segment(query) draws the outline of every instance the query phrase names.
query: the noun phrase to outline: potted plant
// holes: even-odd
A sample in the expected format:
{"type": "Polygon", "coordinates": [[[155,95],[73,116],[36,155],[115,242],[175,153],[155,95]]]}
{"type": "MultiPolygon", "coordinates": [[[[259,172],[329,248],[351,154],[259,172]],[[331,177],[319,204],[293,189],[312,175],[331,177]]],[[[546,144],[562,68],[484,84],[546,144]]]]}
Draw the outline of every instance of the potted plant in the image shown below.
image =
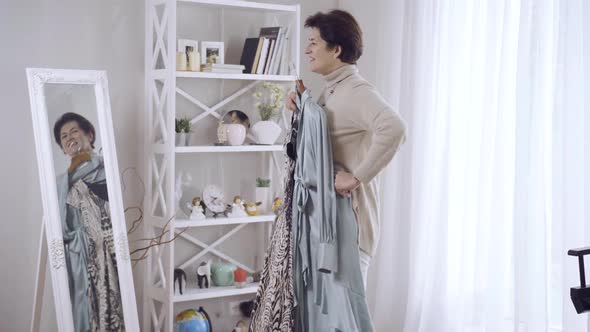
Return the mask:
{"type": "Polygon", "coordinates": [[[270,179],[267,179],[258,177],[256,180],[256,192],[255,196],[257,202],[262,202],[259,208],[260,212],[265,213],[269,213],[271,204],[270,187],[270,179]]]}
{"type": "Polygon", "coordinates": [[[253,96],[257,100],[256,104],[261,120],[253,125],[251,129],[251,132],[256,143],[260,144],[271,145],[275,143],[281,133],[281,128],[273,119],[278,116],[283,105],[284,94],[283,87],[277,83],[264,82],[261,87],[255,92],[253,96]]]}
{"type": "Polygon", "coordinates": [[[185,146],[189,145],[190,137],[190,133],[191,127],[190,120],[186,117],[181,118],[176,118],[175,121],[176,142],[176,146],[185,146]]]}

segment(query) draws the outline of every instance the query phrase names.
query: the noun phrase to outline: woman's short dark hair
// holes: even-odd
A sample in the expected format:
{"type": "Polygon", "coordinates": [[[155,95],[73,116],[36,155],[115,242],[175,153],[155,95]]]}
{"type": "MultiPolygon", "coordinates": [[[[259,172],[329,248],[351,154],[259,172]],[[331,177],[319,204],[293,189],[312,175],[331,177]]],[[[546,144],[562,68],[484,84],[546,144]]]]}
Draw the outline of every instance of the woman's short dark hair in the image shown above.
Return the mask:
{"type": "Polygon", "coordinates": [[[326,41],[329,49],[340,46],[342,50],[339,56],[340,60],[346,63],[355,64],[362,54],[363,50],[362,31],[354,17],[348,12],[341,10],[333,10],[327,13],[319,12],[307,18],[305,24],[305,28],[318,28],[321,38],[326,41]]]}
{"type": "Polygon", "coordinates": [[[76,113],[71,112],[67,112],[62,115],[55,123],[54,128],[54,136],[57,144],[62,148],[61,141],[60,133],[63,126],[68,122],[75,121],[83,132],[87,135],[92,133],[91,146],[94,150],[94,144],[96,136],[94,127],[91,122],[84,117],[76,113]]]}

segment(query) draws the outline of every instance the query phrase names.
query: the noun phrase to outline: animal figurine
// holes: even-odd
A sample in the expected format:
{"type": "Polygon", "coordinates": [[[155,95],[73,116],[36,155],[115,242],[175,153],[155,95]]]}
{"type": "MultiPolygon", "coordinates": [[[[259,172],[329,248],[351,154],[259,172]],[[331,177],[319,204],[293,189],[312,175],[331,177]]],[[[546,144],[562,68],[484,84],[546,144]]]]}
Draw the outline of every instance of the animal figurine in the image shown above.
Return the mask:
{"type": "Polygon", "coordinates": [[[263,203],[259,202],[254,202],[252,203],[246,203],[246,213],[250,216],[257,216],[259,213],[258,207],[263,203]]]}
{"type": "Polygon", "coordinates": [[[235,196],[233,202],[231,206],[231,212],[229,212],[228,217],[234,217],[232,218],[239,217],[246,217],[247,215],[245,207],[243,202],[240,196],[235,196]]]}
{"type": "Polygon", "coordinates": [[[192,199],[192,204],[187,203],[187,205],[191,210],[190,220],[202,220],[206,218],[205,213],[204,215],[205,207],[204,203],[199,196],[192,199]]]}
{"type": "Polygon", "coordinates": [[[276,197],[273,201],[272,208],[272,210],[277,216],[280,212],[281,204],[282,204],[282,200],[280,197],[276,197]]]}
{"type": "Polygon", "coordinates": [[[176,290],[176,283],[178,282],[179,287],[179,291],[182,296],[183,293],[183,283],[182,283],[184,279],[184,283],[186,286],[186,275],[185,271],[179,268],[175,268],[174,271],[174,290],[176,290]]]}
{"type": "Polygon", "coordinates": [[[211,274],[211,262],[209,261],[207,262],[203,262],[198,266],[197,270],[197,274],[198,284],[199,288],[209,288],[210,286],[211,274]]]}

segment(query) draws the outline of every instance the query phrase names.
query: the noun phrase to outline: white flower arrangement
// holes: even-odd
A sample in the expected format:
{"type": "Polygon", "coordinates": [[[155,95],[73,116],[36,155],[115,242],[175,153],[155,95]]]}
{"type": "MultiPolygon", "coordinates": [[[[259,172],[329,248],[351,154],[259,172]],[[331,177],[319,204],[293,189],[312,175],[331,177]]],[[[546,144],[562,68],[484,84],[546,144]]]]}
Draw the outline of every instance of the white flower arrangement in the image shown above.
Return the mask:
{"type": "Polygon", "coordinates": [[[255,105],[259,111],[259,114],[262,121],[267,121],[279,115],[279,108],[283,106],[284,90],[282,86],[276,83],[264,82],[261,88],[257,89],[253,96],[257,101],[255,105]]]}

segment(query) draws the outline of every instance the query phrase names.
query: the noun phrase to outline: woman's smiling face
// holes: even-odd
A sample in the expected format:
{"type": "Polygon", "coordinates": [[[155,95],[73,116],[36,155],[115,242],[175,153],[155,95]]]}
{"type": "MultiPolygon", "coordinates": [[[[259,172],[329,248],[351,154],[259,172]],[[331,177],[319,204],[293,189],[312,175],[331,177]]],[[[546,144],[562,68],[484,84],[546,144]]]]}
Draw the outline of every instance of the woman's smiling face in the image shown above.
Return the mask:
{"type": "Polygon", "coordinates": [[[77,121],[69,121],[62,126],[60,130],[60,144],[64,153],[72,157],[82,152],[88,152],[92,150],[92,147],[91,143],[93,138],[91,133],[85,133],[80,127],[77,121]]]}
{"type": "Polygon", "coordinates": [[[338,45],[330,50],[326,41],[321,38],[320,31],[316,28],[312,28],[309,33],[308,40],[308,44],[305,50],[305,54],[308,56],[309,69],[313,72],[323,75],[328,74],[339,67],[343,64],[339,58],[340,52],[340,48],[338,45]]]}

